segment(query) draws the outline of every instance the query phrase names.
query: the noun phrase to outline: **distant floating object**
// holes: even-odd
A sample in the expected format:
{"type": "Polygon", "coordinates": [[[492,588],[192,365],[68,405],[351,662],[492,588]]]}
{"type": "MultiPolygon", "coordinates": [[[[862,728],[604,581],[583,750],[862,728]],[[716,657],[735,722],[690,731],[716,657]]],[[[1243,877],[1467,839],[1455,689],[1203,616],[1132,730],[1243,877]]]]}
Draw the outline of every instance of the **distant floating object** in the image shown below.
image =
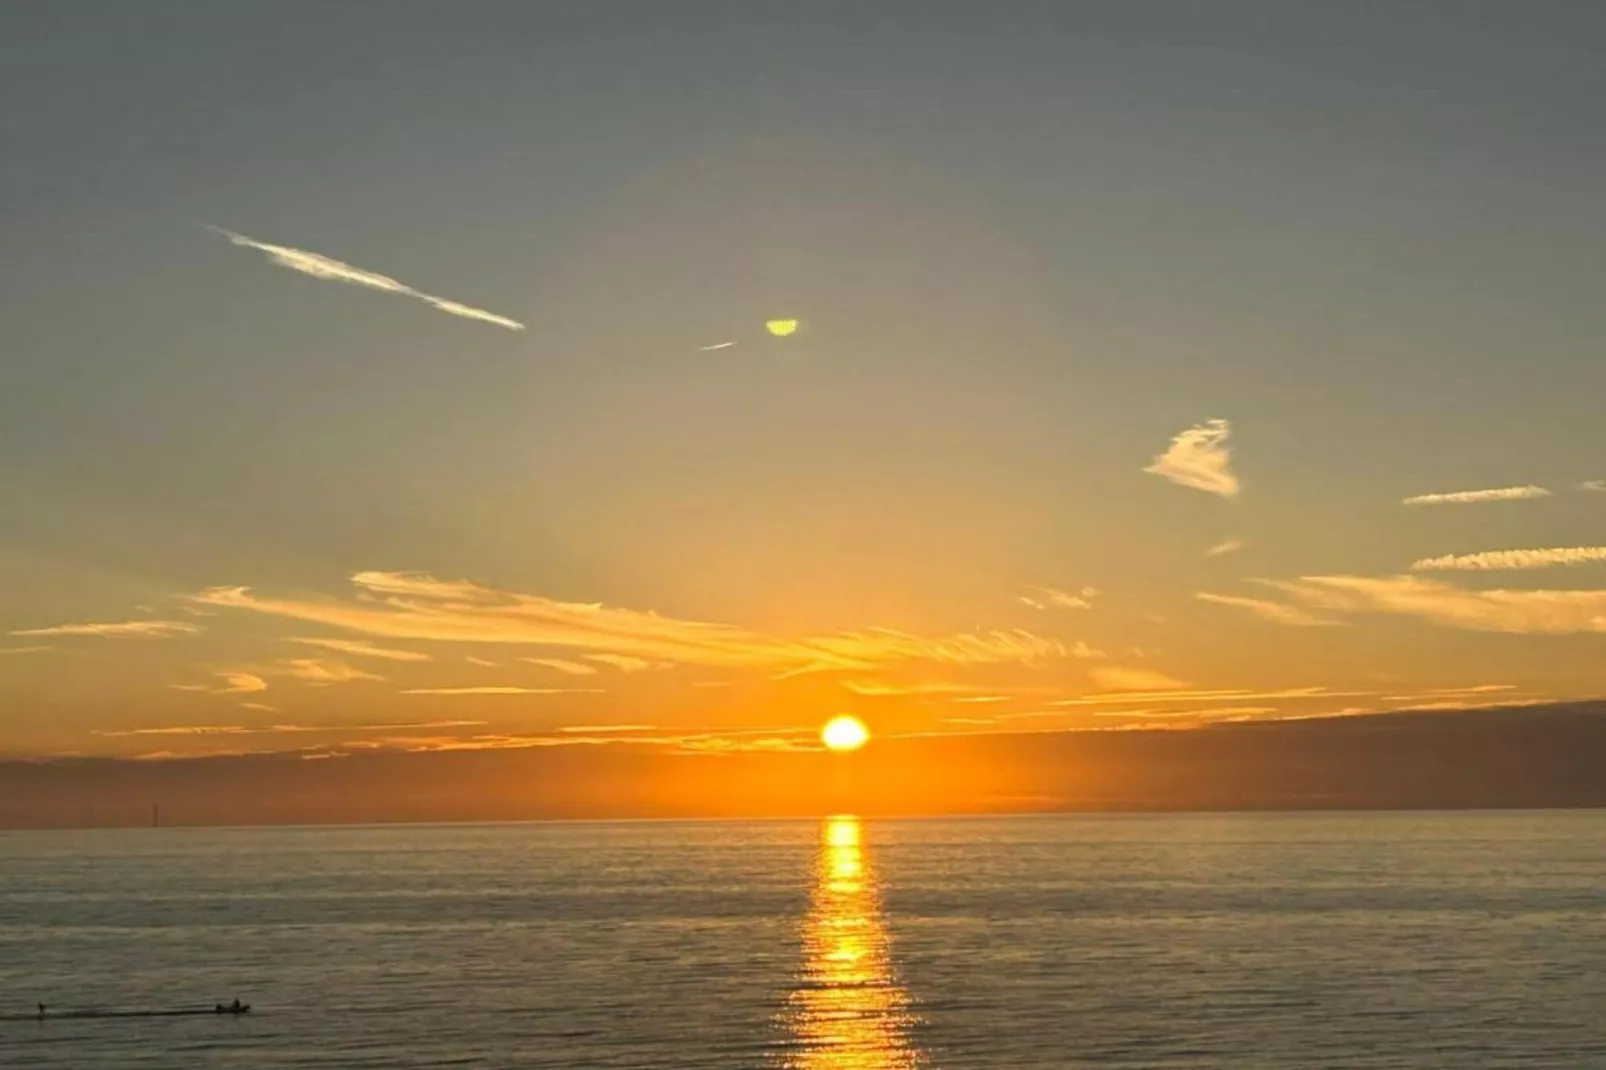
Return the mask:
{"type": "Polygon", "coordinates": [[[720,343],[698,347],[698,351],[703,352],[710,352],[732,347],[738,344],[734,341],[728,341],[720,343]]]}
{"type": "Polygon", "coordinates": [[[765,325],[768,332],[774,337],[786,337],[795,333],[799,326],[799,321],[795,319],[773,319],[766,321],[765,325]]]}

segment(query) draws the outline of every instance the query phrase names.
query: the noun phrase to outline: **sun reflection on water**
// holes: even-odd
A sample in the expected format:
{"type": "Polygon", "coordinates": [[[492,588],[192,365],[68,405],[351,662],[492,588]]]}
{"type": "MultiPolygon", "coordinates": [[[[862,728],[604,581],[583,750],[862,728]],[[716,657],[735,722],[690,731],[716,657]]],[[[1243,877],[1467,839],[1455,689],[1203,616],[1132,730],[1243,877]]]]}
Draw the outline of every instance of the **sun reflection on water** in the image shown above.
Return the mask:
{"type": "Polygon", "coordinates": [[[881,918],[878,895],[862,844],[860,821],[854,816],[834,816],[825,821],[810,910],[803,927],[803,962],[798,983],[784,1016],[793,1046],[783,1065],[796,1070],[912,1070],[925,1062],[908,1037],[914,1021],[906,992],[897,983],[891,964],[888,938],[881,918]]]}

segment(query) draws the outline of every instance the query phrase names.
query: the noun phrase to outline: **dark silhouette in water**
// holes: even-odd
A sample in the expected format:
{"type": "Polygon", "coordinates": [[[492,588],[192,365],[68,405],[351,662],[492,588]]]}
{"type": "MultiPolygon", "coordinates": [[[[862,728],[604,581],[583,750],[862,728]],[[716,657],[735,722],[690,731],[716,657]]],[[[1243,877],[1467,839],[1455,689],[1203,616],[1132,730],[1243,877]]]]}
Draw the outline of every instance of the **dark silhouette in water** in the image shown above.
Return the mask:
{"type": "Polygon", "coordinates": [[[38,1008],[38,1016],[42,1021],[46,1014],[46,1006],[42,1001],[37,1004],[38,1008]]]}

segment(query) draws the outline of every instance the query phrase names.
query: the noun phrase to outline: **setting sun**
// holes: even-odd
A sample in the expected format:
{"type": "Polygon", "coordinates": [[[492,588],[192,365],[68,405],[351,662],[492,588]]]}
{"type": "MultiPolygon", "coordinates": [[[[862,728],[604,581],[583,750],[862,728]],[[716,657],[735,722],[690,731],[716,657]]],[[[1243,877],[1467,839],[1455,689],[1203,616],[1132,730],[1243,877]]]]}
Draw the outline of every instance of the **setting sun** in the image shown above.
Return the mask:
{"type": "Polygon", "coordinates": [[[850,715],[840,715],[827,722],[821,730],[821,740],[830,751],[846,752],[860,749],[869,740],[869,731],[862,721],[850,715]]]}

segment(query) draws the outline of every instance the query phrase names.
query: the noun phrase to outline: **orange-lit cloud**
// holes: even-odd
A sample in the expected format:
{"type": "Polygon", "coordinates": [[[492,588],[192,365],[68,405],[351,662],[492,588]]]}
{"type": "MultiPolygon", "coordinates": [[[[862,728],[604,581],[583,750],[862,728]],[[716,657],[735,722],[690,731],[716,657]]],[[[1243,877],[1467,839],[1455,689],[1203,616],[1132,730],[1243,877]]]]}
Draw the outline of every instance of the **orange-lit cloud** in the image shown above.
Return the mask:
{"type": "Polygon", "coordinates": [[[767,636],[738,626],[677,620],[654,613],[589,604],[560,602],[539,596],[499,591],[464,582],[444,582],[422,575],[362,571],[352,578],[362,595],[349,601],[259,598],[245,587],[215,587],[193,597],[199,604],[243,610],[346,629],[379,638],[472,643],[558,646],[588,652],[588,656],[619,655],[643,661],[768,669],[787,674],[825,670],[867,670],[914,662],[968,665],[1035,662],[1067,655],[1063,643],[1019,629],[929,637],[881,629],[790,639],[767,636]]]}
{"type": "Polygon", "coordinates": [[[357,668],[341,661],[328,659],[291,659],[280,664],[289,675],[315,685],[323,685],[363,680],[376,681],[386,678],[357,668]]]}
{"type": "Polygon", "coordinates": [[[549,658],[527,658],[521,660],[571,675],[595,675],[600,671],[593,666],[567,659],[549,658]]]}
{"type": "Polygon", "coordinates": [[[318,638],[296,637],[286,641],[315,646],[359,657],[366,657],[401,662],[427,662],[433,660],[431,655],[421,652],[376,646],[368,641],[330,638],[318,638]]]}
{"type": "Polygon", "coordinates": [[[1224,419],[1214,419],[1179,433],[1173,439],[1170,447],[1142,471],[1160,476],[1182,486],[1233,499],[1241,493],[1240,481],[1231,469],[1231,455],[1227,444],[1231,431],[1230,422],[1224,419]]]}
{"type": "Polygon", "coordinates": [[[216,694],[241,694],[261,692],[268,689],[268,684],[262,677],[249,672],[233,670],[212,673],[225,683],[220,687],[186,684],[172,685],[174,689],[186,691],[203,691],[216,694]]]}
{"type": "Polygon", "coordinates": [[[633,673],[647,670],[654,667],[654,663],[641,658],[620,654],[587,654],[587,658],[592,661],[607,665],[626,673],[633,673]]]}
{"type": "Polygon", "coordinates": [[[1091,587],[1083,587],[1079,593],[1072,593],[1050,587],[1033,587],[1034,594],[1020,596],[1017,600],[1021,603],[1033,608],[1041,610],[1059,608],[1089,610],[1093,608],[1093,600],[1101,593],[1098,589],[1091,587]]]}
{"type": "Polygon", "coordinates": [[[1199,591],[1194,597],[1207,602],[1242,609],[1273,623],[1298,627],[1328,626],[1339,623],[1319,617],[1297,607],[1249,597],[1222,595],[1199,591]]]}
{"type": "Polygon", "coordinates": [[[1415,576],[1371,577],[1339,576],[1305,576],[1293,581],[1263,581],[1308,604],[1333,612],[1390,614],[1417,617],[1455,628],[1481,631],[1538,634],[1606,633],[1606,589],[1582,590],[1470,590],[1415,576]]]}
{"type": "Polygon", "coordinates": [[[524,324],[504,316],[420,291],[389,277],[365,270],[313,252],[261,242],[240,234],[216,227],[206,228],[227,238],[232,245],[254,249],[266,254],[272,263],[320,280],[341,282],[413,298],[451,315],[481,321],[512,330],[524,330],[524,324]]]}
{"type": "Polygon", "coordinates": [[[419,730],[485,726],[488,722],[477,720],[434,720],[436,721],[363,724],[320,725],[280,724],[261,726],[225,725],[189,725],[150,727],[113,731],[100,731],[93,734],[104,737],[233,735],[257,735],[419,730]]]}
{"type": "Polygon", "coordinates": [[[1504,550],[1420,559],[1411,565],[1412,571],[1449,571],[1528,570],[1606,562],[1606,547],[1584,547],[1504,550]]]}
{"type": "Polygon", "coordinates": [[[501,695],[603,694],[603,689],[532,688],[517,686],[491,685],[486,686],[440,687],[404,689],[401,694],[409,695],[468,696],[501,695]]]}
{"type": "Polygon", "coordinates": [[[1229,538],[1207,548],[1204,552],[1204,556],[1209,557],[1223,556],[1237,552],[1245,548],[1246,542],[1237,538],[1229,538]]]}
{"type": "Polygon", "coordinates": [[[1409,506],[1448,504],[1472,504],[1488,502],[1536,499],[1550,496],[1551,492],[1543,487],[1531,485],[1442,493],[1429,493],[1406,498],[1401,504],[1409,506]]]}
{"type": "Polygon", "coordinates": [[[1092,668],[1088,675],[1099,687],[1116,691],[1147,692],[1186,688],[1187,684],[1159,671],[1141,668],[1114,666],[1092,668]]]}
{"type": "Polygon", "coordinates": [[[1119,703],[1141,702],[1146,704],[1180,702],[1251,701],[1272,700],[1317,700],[1331,698],[1373,696],[1375,691],[1332,691],[1320,686],[1257,691],[1249,689],[1164,690],[1148,692],[1129,692],[1115,691],[1052,701],[1048,705],[1058,707],[1098,706],[1119,703]]]}
{"type": "Polygon", "coordinates": [[[0,656],[11,655],[20,655],[48,651],[50,647],[42,645],[27,646],[4,648],[0,648],[0,656]]]}
{"type": "Polygon", "coordinates": [[[103,623],[73,623],[40,628],[16,630],[8,634],[20,637],[71,636],[85,636],[111,638],[151,639],[165,639],[197,634],[203,631],[199,626],[185,622],[162,620],[140,620],[136,621],[103,623]]]}

